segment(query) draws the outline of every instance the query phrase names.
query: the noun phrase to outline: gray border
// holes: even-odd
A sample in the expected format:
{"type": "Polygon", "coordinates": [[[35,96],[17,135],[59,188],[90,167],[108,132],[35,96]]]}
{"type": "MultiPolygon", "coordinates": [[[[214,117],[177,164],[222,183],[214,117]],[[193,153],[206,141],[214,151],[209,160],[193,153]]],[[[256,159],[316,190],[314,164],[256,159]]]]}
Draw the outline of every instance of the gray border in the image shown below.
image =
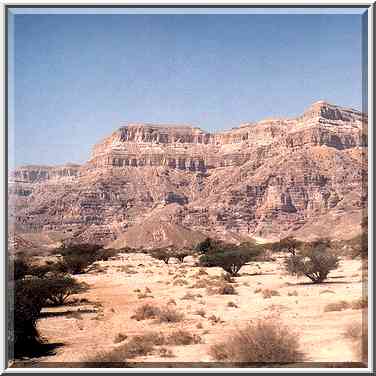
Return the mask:
{"type": "MultiPolygon", "coordinates": [[[[362,41],[363,56],[362,57],[363,68],[362,75],[363,86],[362,111],[367,114],[368,104],[368,41],[368,24],[368,14],[371,7],[374,21],[376,18],[376,10],[375,3],[371,4],[309,4],[301,5],[297,4],[291,5],[251,4],[236,4],[232,5],[226,4],[217,5],[209,4],[158,4],[160,5],[153,4],[149,5],[141,4],[97,4],[89,5],[85,4],[47,5],[26,4],[22,5],[14,4],[4,6],[4,58],[4,76],[5,74],[4,87],[5,92],[4,99],[4,168],[4,219],[4,244],[5,248],[4,257],[4,283],[5,289],[4,300],[6,309],[5,314],[4,329],[5,368],[9,364],[10,354],[8,340],[9,326],[9,305],[10,297],[7,290],[9,277],[8,252],[8,233],[9,229],[8,222],[8,143],[8,103],[8,91],[9,87],[8,76],[8,37],[9,15],[8,11],[12,9],[19,9],[23,8],[34,9],[41,8],[48,9],[65,8],[78,9],[76,8],[91,9],[95,8],[99,9],[112,8],[110,9],[128,8],[150,8],[155,9],[182,8],[192,9],[195,8],[222,9],[273,8],[303,8],[307,9],[312,8],[364,8],[365,12],[362,16],[362,34],[366,36],[362,41]]],[[[372,200],[372,231],[374,226],[373,219],[375,204],[372,200]]],[[[194,367],[207,363],[183,363],[194,367]]],[[[375,307],[375,293],[373,290],[373,306],[371,311],[373,314],[375,307]]],[[[55,367],[57,363],[46,363],[45,367],[55,367]]],[[[373,187],[375,182],[375,168],[373,164],[373,183],[373,187]]],[[[374,145],[376,141],[376,135],[373,131],[372,140],[374,145]]],[[[373,231],[371,234],[371,250],[373,250],[373,231]]],[[[375,329],[373,326],[372,345],[375,337],[375,329]]],[[[376,53],[374,48],[372,57],[374,62],[376,53]]],[[[373,257],[373,270],[375,270],[375,257],[373,257]]],[[[308,363],[304,363],[303,368],[309,367],[308,363]]],[[[372,77],[372,83],[375,84],[375,77],[372,77]]],[[[147,369],[150,365],[139,367],[147,369]]],[[[376,36],[374,28],[372,37],[376,36]]],[[[326,363],[320,363],[324,366],[330,364],[326,363]]],[[[368,366],[373,368],[373,362],[368,366]]],[[[17,374],[16,372],[3,372],[8,373],[17,374]]],[[[372,94],[372,100],[374,100],[373,91],[372,94]]],[[[317,366],[319,363],[311,363],[317,366]]],[[[350,364],[342,364],[346,367],[350,364]]],[[[167,363],[162,364],[168,367],[167,363]]],[[[82,367],[82,372],[86,369],[82,367]]],[[[40,369],[44,367],[39,365],[40,369]]],[[[231,368],[227,369],[231,372],[231,368]]],[[[366,283],[365,287],[367,291],[366,283]]]]}

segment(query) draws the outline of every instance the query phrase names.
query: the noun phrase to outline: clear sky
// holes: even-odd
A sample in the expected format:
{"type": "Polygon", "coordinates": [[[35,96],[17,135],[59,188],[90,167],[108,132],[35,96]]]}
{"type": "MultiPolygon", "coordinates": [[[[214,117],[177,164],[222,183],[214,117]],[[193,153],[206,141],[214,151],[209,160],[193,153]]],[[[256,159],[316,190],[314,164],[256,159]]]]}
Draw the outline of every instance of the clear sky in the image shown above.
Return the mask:
{"type": "Polygon", "coordinates": [[[9,76],[11,90],[9,102],[15,112],[9,115],[15,130],[10,129],[11,140],[15,145],[10,144],[10,164],[62,164],[68,162],[81,163],[88,159],[92,145],[119,127],[121,122],[159,122],[192,124],[208,131],[222,130],[268,117],[287,117],[299,115],[313,102],[323,100],[336,104],[361,109],[362,103],[361,15],[335,14],[295,15],[220,14],[202,15],[70,14],[16,14],[13,20],[13,31],[10,35],[11,58],[9,76]]]}

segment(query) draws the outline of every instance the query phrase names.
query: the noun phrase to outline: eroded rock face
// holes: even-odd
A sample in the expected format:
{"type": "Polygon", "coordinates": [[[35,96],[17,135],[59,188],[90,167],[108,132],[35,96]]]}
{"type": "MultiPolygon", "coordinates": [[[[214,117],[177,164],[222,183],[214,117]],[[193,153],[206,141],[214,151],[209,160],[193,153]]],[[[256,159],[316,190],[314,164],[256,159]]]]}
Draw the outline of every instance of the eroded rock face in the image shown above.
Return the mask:
{"type": "MultiPolygon", "coordinates": [[[[337,226],[346,215],[349,222],[345,237],[350,235],[348,228],[359,231],[361,214],[367,203],[367,144],[366,117],[357,111],[317,102],[296,119],[272,119],[253,124],[245,124],[238,128],[214,134],[189,126],[161,126],[146,124],[131,124],[124,126],[96,145],[88,162],[81,166],[40,167],[30,166],[17,169],[10,177],[10,221],[18,233],[29,232],[53,231],[71,235],[79,240],[107,243],[120,238],[134,225],[142,229],[142,224],[163,221],[177,226],[176,234],[185,233],[185,229],[223,238],[240,239],[251,237],[274,239],[290,234],[320,235],[320,226],[311,226],[314,222],[337,226]],[[314,228],[311,234],[307,226],[314,228]]],[[[340,230],[333,232],[337,238],[342,236],[340,230]]],[[[169,226],[169,233],[175,233],[169,226]]]]}

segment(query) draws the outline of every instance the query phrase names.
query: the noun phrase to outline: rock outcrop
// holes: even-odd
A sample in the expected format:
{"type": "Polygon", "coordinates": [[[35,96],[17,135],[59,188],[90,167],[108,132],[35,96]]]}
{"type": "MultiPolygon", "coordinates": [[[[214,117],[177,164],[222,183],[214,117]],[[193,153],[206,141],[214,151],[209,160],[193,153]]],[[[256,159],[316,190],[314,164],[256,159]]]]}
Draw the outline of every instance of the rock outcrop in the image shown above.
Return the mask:
{"type": "Polygon", "coordinates": [[[242,239],[253,237],[276,239],[289,234],[296,234],[308,239],[320,235],[322,226],[333,229],[332,233],[336,238],[348,237],[359,231],[362,212],[367,207],[367,117],[356,110],[342,108],[321,101],[312,105],[303,115],[293,119],[272,119],[242,125],[238,128],[218,133],[208,133],[196,127],[176,125],[129,124],[120,128],[95,146],[88,162],[81,166],[71,165],[56,167],[28,166],[19,168],[10,175],[10,224],[16,233],[53,232],[84,241],[121,244],[132,243],[129,239],[138,227],[143,232],[143,223],[150,230],[157,217],[158,226],[179,239],[187,233],[210,235],[226,239],[242,239]],[[346,233],[336,228],[344,224],[347,219],[346,233]]]}

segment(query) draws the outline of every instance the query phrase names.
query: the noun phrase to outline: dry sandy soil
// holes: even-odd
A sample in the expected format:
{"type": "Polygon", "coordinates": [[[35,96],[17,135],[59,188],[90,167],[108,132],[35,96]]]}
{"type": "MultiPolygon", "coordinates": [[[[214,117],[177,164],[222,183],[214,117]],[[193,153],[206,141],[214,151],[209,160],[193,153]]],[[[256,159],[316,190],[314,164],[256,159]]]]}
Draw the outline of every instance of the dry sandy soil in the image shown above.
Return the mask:
{"type": "Polygon", "coordinates": [[[125,342],[115,343],[120,332],[128,337],[150,332],[170,333],[180,327],[201,336],[202,343],[183,346],[162,346],[171,350],[173,357],[162,357],[156,353],[148,356],[135,358],[134,362],[214,362],[209,353],[210,346],[226,339],[229,333],[255,319],[264,318],[271,320],[278,318],[296,332],[307,362],[355,362],[360,361],[352,341],[344,337],[345,329],[354,322],[362,323],[362,309],[347,308],[340,311],[326,312],[325,308],[328,304],[342,301],[353,302],[362,297],[362,266],[360,260],[342,260],[338,269],[330,273],[328,280],[322,284],[311,284],[308,279],[289,276],[284,272],[282,255],[271,262],[256,262],[242,268],[235,282],[236,295],[219,295],[207,293],[206,288],[191,288],[200,279],[206,280],[223,274],[221,268],[203,268],[209,275],[198,275],[200,268],[194,266],[194,260],[188,257],[183,264],[172,261],[167,265],[144,254],[120,254],[110,261],[98,263],[98,269],[76,277],[90,285],[89,291],[74,297],[88,299],[83,304],[43,309],[51,316],[40,319],[38,326],[41,334],[51,343],[64,343],[56,351],[56,355],[39,358],[39,362],[79,362],[91,358],[98,352],[110,351],[125,342]],[[137,308],[145,303],[151,303],[161,307],[169,305],[184,313],[184,319],[177,323],[159,323],[152,319],[138,321],[131,318],[137,308]],[[265,289],[275,290],[277,295],[265,298],[263,293],[265,289]],[[68,312],[77,310],[87,310],[76,315],[68,312]],[[196,313],[199,309],[206,313],[203,317],[196,313]],[[221,322],[209,319],[214,314],[221,322]],[[196,296],[182,299],[188,293],[196,296]],[[229,302],[235,303],[236,307],[227,306],[229,302]],[[146,287],[150,292],[145,294],[146,287]]]}

